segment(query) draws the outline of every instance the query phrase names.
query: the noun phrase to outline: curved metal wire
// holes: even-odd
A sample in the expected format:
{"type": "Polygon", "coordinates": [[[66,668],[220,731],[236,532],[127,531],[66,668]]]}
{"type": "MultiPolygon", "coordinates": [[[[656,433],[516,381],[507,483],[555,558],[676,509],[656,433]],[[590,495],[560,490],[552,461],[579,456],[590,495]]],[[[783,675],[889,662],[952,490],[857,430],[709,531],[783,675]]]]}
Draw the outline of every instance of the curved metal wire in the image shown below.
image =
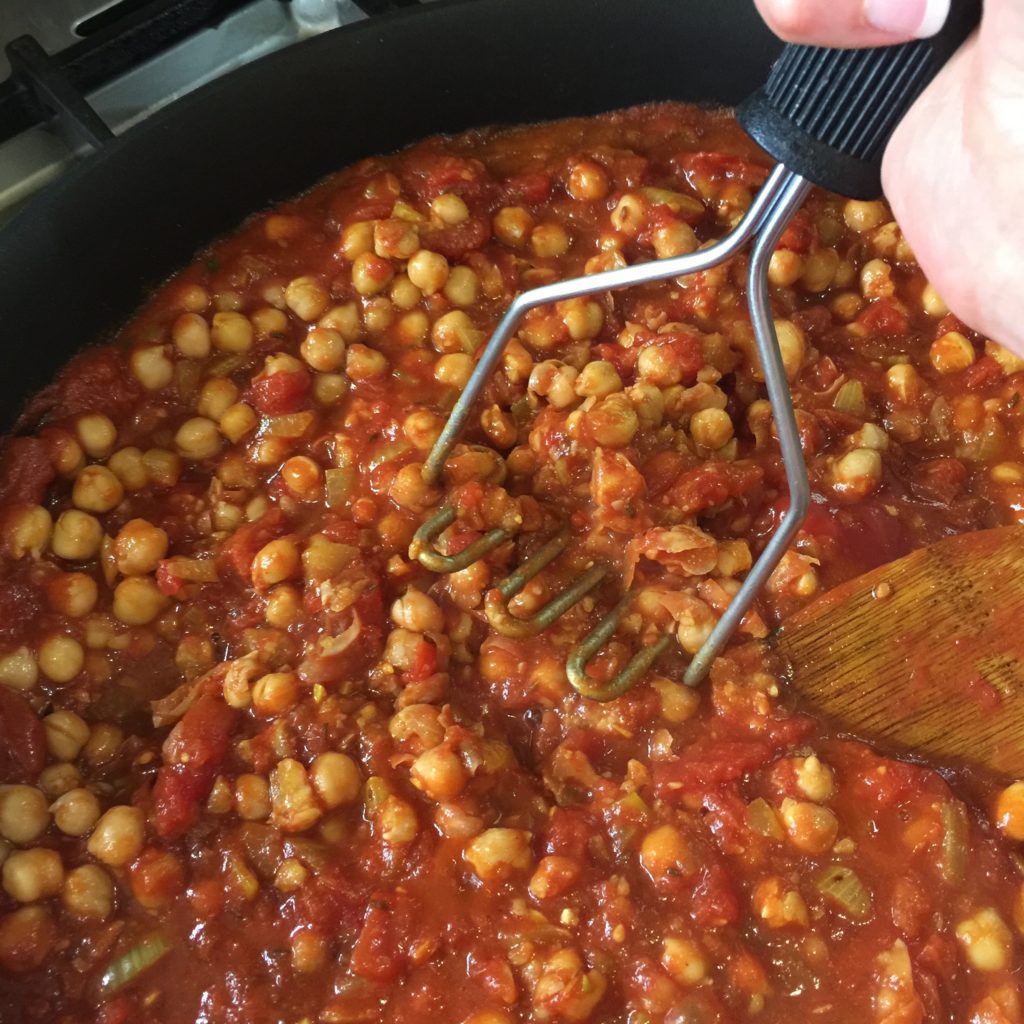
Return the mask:
{"type": "Polygon", "coordinates": [[[409,556],[419,561],[426,569],[438,573],[450,573],[460,571],[484,556],[513,534],[510,530],[499,528],[492,529],[454,555],[442,555],[432,543],[441,532],[456,520],[456,511],[450,504],[446,504],[426,520],[415,533],[409,549],[409,556]]]}
{"type": "Polygon", "coordinates": [[[485,346],[470,378],[424,464],[423,475],[426,482],[435,483],[440,477],[445,461],[462,432],[480,392],[493,373],[502,354],[517,325],[525,314],[538,307],[567,299],[686,275],[712,267],[736,254],[756,232],[792,175],[781,165],[775,168],[755,197],[748,212],[731,232],[710,247],[676,257],[658,260],[557,282],[523,292],[514,299],[485,346]]]}

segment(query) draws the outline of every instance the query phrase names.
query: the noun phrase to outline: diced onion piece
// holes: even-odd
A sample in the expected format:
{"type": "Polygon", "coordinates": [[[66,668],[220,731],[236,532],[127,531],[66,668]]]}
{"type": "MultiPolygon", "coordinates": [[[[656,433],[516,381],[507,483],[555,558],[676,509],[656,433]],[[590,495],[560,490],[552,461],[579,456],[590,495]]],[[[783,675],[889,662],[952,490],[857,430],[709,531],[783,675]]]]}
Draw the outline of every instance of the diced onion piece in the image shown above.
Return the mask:
{"type": "Polygon", "coordinates": [[[329,508],[346,507],[351,501],[356,482],[356,470],[352,465],[339,468],[333,468],[325,471],[325,481],[326,503],[329,508]]]}
{"type": "Polygon", "coordinates": [[[861,418],[865,417],[867,409],[863,383],[858,380],[848,380],[840,387],[833,401],[833,406],[837,411],[861,418]]]}
{"type": "Polygon", "coordinates": [[[944,881],[948,884],[958,884],[964,881],[966,874],[969,832],[969,821],[965,804],[956,800],[950,800],[943,803],[940,810],[943,830],[940,865],[940,872],[944,881]]]}
{"type": "Polygon", "coordinates": [[[780,841],[785,837],[777,812],[764,798],[757,798],[748,805],[746,814],[747,824],[751,831],[758,835],[780,841]]]}
{"type": "Polygon", "coordinates": [[[851,869],[842,865],[830,865],[818,877],[816,887],[820,893],[834,902],[854,919],[865,919],[871,912],[871,896],[857,874],[851,869]]]}
{"type": "Polygon", "coordinates": [[[104,972],[100,981],[100,989],[104,996],[110,996],[118,992],[159,961],[171,948],[169,941],[159,932],[153,932],[123,954],[114,959],[104,972]]]}
{"type": "Polygon", "coordinates": [[[386,462],[391,461],[412,450],[412,444],[403,438],[386,442],[377,447],[367,464],[367,469],[371,472],[386,462]]]}
{"type": "Polygon", "coordinates": [[[217,582],[219,578],[215,563],[212,559],[197,559],[180,556],[175,556],[167,560],[167,569],[169,574],[182,581],[192,583],[210,583],[217,582]]]}
{"type": "Polygon", "coordinates": [[[315,416],[311,410],[273,417],[269,419],[266,430],[267,435],[289,439],[294,439],[302,436],[313,423],[315,416]]]}

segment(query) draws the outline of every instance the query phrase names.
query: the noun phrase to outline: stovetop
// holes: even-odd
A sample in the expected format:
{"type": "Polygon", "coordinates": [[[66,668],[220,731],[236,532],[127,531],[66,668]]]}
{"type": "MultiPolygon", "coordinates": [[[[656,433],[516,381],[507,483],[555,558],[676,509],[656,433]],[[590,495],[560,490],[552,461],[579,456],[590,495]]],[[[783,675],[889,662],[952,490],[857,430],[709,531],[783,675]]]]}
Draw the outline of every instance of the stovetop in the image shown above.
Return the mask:
{"type": "Polygon", "coordinates": [[[22,201],[88,154],[109,130],[116,136],[163,106],[208,81],[258,57],[307,37],[418,0],[72,0],[0,0],[0,221],[6,218],[22,201]]]}

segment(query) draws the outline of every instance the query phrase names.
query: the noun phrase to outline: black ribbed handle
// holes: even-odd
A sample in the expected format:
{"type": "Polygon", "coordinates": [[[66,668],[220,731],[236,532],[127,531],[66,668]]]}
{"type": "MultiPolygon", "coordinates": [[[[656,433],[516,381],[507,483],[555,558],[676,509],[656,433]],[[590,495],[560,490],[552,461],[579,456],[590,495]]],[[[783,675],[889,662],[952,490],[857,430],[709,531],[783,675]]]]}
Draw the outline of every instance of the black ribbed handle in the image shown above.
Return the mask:
{"type": "Polygon", "coordinates": [[[881,193],[880,170],[884,148],[895,127],[923,89],[977,26],[981,16],[981,0],[954,0],[944,28],[934,37],[894,46],[869,49],[847,50],[788,45],[774,66],[764,87],[738,107],[737,115],[745,130],[775,159],[812,182],[852,198],[873,199],[881,193]]]}

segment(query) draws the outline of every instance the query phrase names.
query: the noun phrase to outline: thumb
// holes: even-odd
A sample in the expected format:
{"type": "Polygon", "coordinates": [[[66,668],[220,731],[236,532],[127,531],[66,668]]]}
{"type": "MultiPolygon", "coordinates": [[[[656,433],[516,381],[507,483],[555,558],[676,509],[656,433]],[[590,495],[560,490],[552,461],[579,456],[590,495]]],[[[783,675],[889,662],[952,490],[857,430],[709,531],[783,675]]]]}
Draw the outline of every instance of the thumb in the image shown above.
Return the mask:
{"type": "Polygon", "coordinates": [[[985,59],[979,63],[977,71],[983,78],[985,88],[993,91],[994,102],[1012,101],[1019,104],[1024,98],[1024,5],[1017,0],[987,0],[979,36],[980,49],[985,59]]]}
{"type": "Polygon", "coordinates": [[[786,41],[815,45],[838,47],[866,47],[887,45],[934,34],[942,27],[948,14],[950,0],[755,0],[760,13],[772,30],[786,41]]]}

